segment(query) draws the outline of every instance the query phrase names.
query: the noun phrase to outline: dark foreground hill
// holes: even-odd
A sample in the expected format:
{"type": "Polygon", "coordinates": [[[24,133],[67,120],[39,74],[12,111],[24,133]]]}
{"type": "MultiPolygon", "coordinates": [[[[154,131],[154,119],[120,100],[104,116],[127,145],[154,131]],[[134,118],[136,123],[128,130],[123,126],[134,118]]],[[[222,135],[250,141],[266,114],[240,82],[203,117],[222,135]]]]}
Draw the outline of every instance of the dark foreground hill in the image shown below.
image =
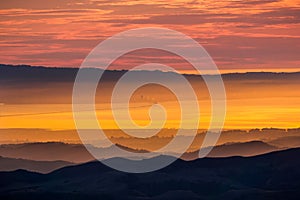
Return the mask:
{"type": "Polygon", "coordinates": [[[190,161],[178,160],[170,166],[155,172],[142,174],[130,174],[116,171],[98,162],[92,162],[80,165],[67,167],[60,169],[48,174],[40,174],[19,170],[11,172],[0,172],[0,199],[7,199],[104,199],[300,199],[300,148],[270,153],[253,157],[207,158],[190,161]]]}

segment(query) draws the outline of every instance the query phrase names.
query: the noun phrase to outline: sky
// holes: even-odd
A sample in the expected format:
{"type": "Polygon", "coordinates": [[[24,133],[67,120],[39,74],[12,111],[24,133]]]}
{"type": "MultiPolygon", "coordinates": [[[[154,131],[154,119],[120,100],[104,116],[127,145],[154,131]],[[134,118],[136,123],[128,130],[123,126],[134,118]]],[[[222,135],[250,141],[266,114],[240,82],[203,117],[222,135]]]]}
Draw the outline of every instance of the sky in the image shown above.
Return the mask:
{"type": "MultiPolygon", "coordinates": [[[[72,97],[74,82],[74,70],[58,71],[63,74],[59,76],[55,69],[48,69],[40,68],[38,74],[36,69],[28,67],[24,70],[16,70],[11,73],[0,73],[1,77],[8,77],[0,80],[0,102],[4,103],[0,107],[0,129],[31,129],[72,130],[76,129],[72,108],[72,97]]],[[[244,74],[224,75],[223,79],[226,92],[226,116],[223,128],[229,130],[235,129],[276,128],[288,129],[289,128],[300,128],[300,92],[299,88],[300,82],[300,73],[277,74],[266,73],[244,74]]],[[[174,93],[169,89],[185,87],[188,92],[190,90],[180,81],[168,82],[168,87],[154,84],[149,84],[138,88],[130,97],[129,107],[126,100],[120,98],[116,101],[112,100],[112,94],[116,88],[116,82],[120,83],[119,79],[121,72],[109,72],[106,77],[99,82],[95,96],[95,105],[98,122],[102,129],[120,129],[116,122],[125,124],[125,129],[131,129],[131,120],[123,116],[128,110],[132,119],[143,131],[147,125],[155,125],[155,129],[162,127],[172,129],[176,129],[180,127],[182,113],[181,109],[185,109],[185,122],[192,127],[195,110],[191,103],[192,98],[185,98],[179,102],[174,93]],[[166,121],[162,112],[158,112],[159,116],[149,111],[151,107],[156,104],[160,105],[165,109],[166,121]],[[115,116],[112,111],[112,104],[114,104],[115,116]],[[182,104],[189,105],[182,108],[182,104]],[[161,126],[162,120],[166,123],[161,126]]],[[[199,124],[199,129],[207,129],[211,123],[212,107],[211,97],[203,79],[199,76],[186,76],[195,92],[200,111],[199,124]]],[[[84,106],[81,114],[89,129],[98,128],[91,125],[89,114],[93,109],[84,106]]],[[[162,72],[157,77],[163,77],[165,81],[169,76],[162,72]]],[[[133,82],[123,82],[125,88],[132,86],[133,82]]],[[[116,97],[124,96],[117,92],[116,97]]],[[[7,67],[11,70],[15,67],[7,67]]]]}
{"type": "MultiPolygon", "coordinates": [[[[173,29],[188,35],[204,46],[222,72],[265,71],[300,71],[300,0],[225,0],[189,1],[177,0],[169,1],[161,0],[157,1],[142,0],[138,1],[110,0],[53,0],[49,1],[31,0],[11,0],[0,2],[0,55],[1,63],[12,64],[21,64],[69,67],[79,67],[84,58],[98,43],[115,34],[132,28],[151,27],[163,27],[173,29]]],[[[136,63],[135,61],[156,59],[163,55],[150,52],[139,52],[130,56],[125,57],[121,63],[115,66],[116,69],[126,69],[129,63],[136,63]]],[[[184,63],[178,62],[176,68],[182,71],[188,70],[184,63]]],[[[163,56],[167,63],[175,60],[167,54],[163,56]]]]}

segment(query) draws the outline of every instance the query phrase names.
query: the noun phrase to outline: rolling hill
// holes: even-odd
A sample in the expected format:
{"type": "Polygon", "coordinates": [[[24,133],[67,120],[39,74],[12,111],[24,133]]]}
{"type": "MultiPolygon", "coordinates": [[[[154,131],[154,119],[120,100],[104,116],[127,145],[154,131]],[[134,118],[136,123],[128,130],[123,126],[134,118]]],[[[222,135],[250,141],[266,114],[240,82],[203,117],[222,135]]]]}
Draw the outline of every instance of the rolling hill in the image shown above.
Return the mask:
{"type": "MultiPolygon", "coordinates": [[[[95,159],[86,149],[83,145],[77,144],[70,144],[55,142],[48,142],[44,143],[32,143],[16,144],[0,145],[0,156],[12,158],[19,158],[28,160],[45,161],[55,161],[60,160],[68,162],[77,163],[82,163],[90,161],[95,160],[95,159]]],[[[276,151],[280,149],[275,146],[270,145],[264,142],[258,141],[249,141],[251,142],[237,143],[230,143],[222,145],[216,146],[213,149],[209,154],[208,157],[219,157],[242,156],[252,156],[271,152],[276,151]]],[[[125,152],[121,155],[117,154],[114,149],[110,147],[103,148],[91,147],[98,153],[104,157],[101,159],[106,159],[120,156],[130,158],[132,154],[125,152]]],[[[198,158],[198,151],[194,151],[185,153],[181,158],[185,160],[193,160],[198,158]]],[[[142,149],[139,150],[133,149],[117,144],[121,148],[129,152],[143,153],[148,152],[142,149]]],[[[171,155],[178,155],[174,152],[166,152],[162,154],[171,155]]],[[[158,153],[154,153],[150,154],[150,158],[151,157],[159,155],[158,153]]]]}
{"type": "MultiPolygon", "coordinates": [[[[229,143],[217,146],[215,146],[212,150],[207,156],[208,157],[226,157],[237,156],[241,156],[245,157],[258,155],[267,153],[279,150],[279,148],[266,143],[261,141],[248,141],[250,142],[238,143],[229,143]]],[[[191,152],[185,153],[182,157],[183,159],[188,160],[193,160],[198,158],[198,151],[193,151],[195,152],[191,152]]]]}
{"type": "Polygon", "coordinates": [[[29,199],[37,199],[41,198],[46,199],[289,199],[299,199],[300,195],[300,160],[297,159],[300,153],[300,148],[297,148],[251,157],[207,158],[190,161],[178,160],[171,165],[158,171],[144,174],[130,174],[116,171],[98,162],[91,162],[75,166],[65,167],[48,174],[40,174],[21,170],[0,173],[0,195],[1,199],[21,199],[25,197],[29,199]]]}
{"type": "Polygon", "coordinates": [[[12,171],[20,169],[23,169],[29,171],[44,173],[48,173],[57,169],[74,164],[69,162],[63,161],[36,161],[21,159],[8,158],[2,157],[0,155],[0,171],[12,171]]]}

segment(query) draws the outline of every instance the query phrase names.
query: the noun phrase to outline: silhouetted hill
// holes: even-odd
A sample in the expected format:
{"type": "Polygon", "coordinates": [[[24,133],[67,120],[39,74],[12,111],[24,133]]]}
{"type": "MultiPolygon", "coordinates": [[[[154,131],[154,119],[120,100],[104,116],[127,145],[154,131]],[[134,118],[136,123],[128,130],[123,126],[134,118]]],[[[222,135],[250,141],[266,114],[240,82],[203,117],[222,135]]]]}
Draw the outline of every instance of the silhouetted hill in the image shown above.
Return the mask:
{"type": "Polygon", "coordinates": [[[78,69],[74,68],[50,68],[39,66],[31,67],[33,66],[27,65],[8,65],[0,64],[0,80],[9,80],[10,82],[19,81],[34,81],[32,82],[44,80],[45,81],[64,81],[62,82],[74,81],[78,69]]]}
{"type": "Polygon", "coordinates": [[[2,157],[0,155],[0,171],[12,171],[20,169],[22,169],[30,171],[44,173],[48,173],[57,169],[70,165],[74,164],[73,163],[62,161],[36,161],[21,159],[8,158],[2,157]]]}
{"type": "MultiPolygon", "coordinates": [[[[251,142],[237,143],[228,143],[223,145],[215,146],[212,150],[207,156],[208,157],[225,157],[238,156],[242,156],[246,157],[249,156],[253,156],[268,153],[270,152],[279,150],[279,148],[268,144],[264,142],[260,141],[249,141],[251,142]]],[[[193,160],[197,158],[199,153],[200,152],[196,151],[194,152],[189,152],[184,154],[182,158],[186,160],[193,160]]]]}
{"type": "Polygon", "coordinates": [[[282,137],[269,141],[270,144],[283,148],[293,148],[300,147],[300,136],[285,136],[287,137],[282,137]]]}
{"type": "MultiPolygon", "coordinates": [[[[44,143],[34,143],[12,144],[8,144],[0,145],[0,156],[12,158],[20,158],[29,160],[44,161],[55,161],[60,160],[75,163],[82,163],[91,161],[95,159],[82,144],[69,144],[58,142],[46,142],[44,143]]],[[[129,157],[132,155],[128,152],[136,152],[145,153],[145,150],[140,150],[132,149],[118,144],[116,145],[125,150],[121,155],[120,152],[115,152],[114,148],[111,147],[101,148],[91,146],[91,148],[101,156],[101,159],[105,159],[119,156],[125,157],[129,157]]],[[[152,156],[155,156],[154,152],[152,156]]]]}
{"type": "Polygon", "coordinates": [[[49,174],[43,175],[20,170],[12,172],[0,172],[1,199],[21,199],[25,197],[28,199],[98,199],[299,199],[300,195],[300,160],[297,159],[300,153],[300,148],[281,151],[253,157],[207,158],[189,161],[178,160],[171,165],[158,171],[144,174],[130,174],[116,171],[98,162],[92,162],[75,166],[66,167],[55,171],[49,174]]]}
{"type": "Polygon", "coordinates": [[[83,145],[75,144],[68,144],[56,142],[47,142],[45,143],[32,143],[16,144],[0,145],[0,156],[12,158],[19,158],[31,160],[42,161],[55,161],[60,160],[77,163],[86,162],[94,160],[94,157],[89,154],[89,153],[83,145]]]}
{"type": "MultiPolygon", "coordinates": [[[[82,163],[94,160],[95,159],[86,149],[83,145],[79,144],[70,144],[55,142],[48,142],[44,143],[32,143],[16,144],[0,145],[0,156],[12,158],[20,158],[29,160],[44,161],[55,161],[60,160],[75,163],[82,163]]],[[[216,145],[207,157],[219,157],[242,156],[252,156],[266,153],[274,151],[279,150],[279,148],[260,141],[250,141],[252,142],[238,143],[233,143],[217,146],[216,145]]],[[[117,152],[111,147],[102,148],[92,147],[94,151],[99,153],[102,157],[104,159],[121,156],[129,158],[131,154],[126,152],[145,153],[149,152],[142,149],[133,149],[117,144],[116,145],[126,151],[121,155],[119,151],[117,152]]],[[[187,160],[193,160],[198,158],[198,151],[185,153],[182,157],[182,159],[187,160]]],[[[166,152],[163,154],[175,155],[175,152],[166,152]]],[[[152,153],[151,157],[152,156],[159,155],[158,153],[152,153]]]]}
{"type": "MultiPolygon", "coordinates": [[[[40,80],[44,81],[61,81],[63,82],[74,81],[78,68],[49,67],[40,66],[20,65],[16,65],[0,64],[0,80],[17,80],[36,81],[40,80]]],[[[298,79],[300,75],[300,72],[285,73],[263,72],[248,72],[246,73],[233,73],[223,74],[222,77],[226,80],[247,80],[276,79],[284,79],[288,77],[291,79],[298,79]]],[[[126,72],[128,70],[108,70],[105,72],[108,76],[105,78],[115,80],[126,72]]],[[[152,73],[172,73],[174,72],[151,71],[145,71],[136,71],[136,73],[145,73],[143,72],[152,73]]],[[[199,75],[191,75],[185,74],[186,78],[193,79],[199,77],[199,75]]],[[[96,68],[89,68],[89,70],[100,70],[102,69],[96,68]]]]}

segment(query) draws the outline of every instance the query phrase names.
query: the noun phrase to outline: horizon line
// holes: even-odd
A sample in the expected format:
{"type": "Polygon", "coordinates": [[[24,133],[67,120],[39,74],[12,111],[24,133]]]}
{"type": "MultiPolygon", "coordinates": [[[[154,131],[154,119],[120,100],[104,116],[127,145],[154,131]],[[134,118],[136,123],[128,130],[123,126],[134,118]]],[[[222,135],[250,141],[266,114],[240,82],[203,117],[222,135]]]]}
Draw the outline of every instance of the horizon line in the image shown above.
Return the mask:
{"type": "MultiPolygon", "coordinates": [[[[269,69],[258,70],[252,69],[242,69],[234,71],[234,69],[223,70],[219,70],[220,74],[222,75],[239,74],[258,73],[262,73],[285,74],[300,73],[300,69],[290,68],[288,70],[284,71],[278,71],[274,70],[277,68],[273,68],[269,69]]],[[[21,67],[36,68],[57,69],[72,69],[77,70],[81,68],[79,67],[74,67],[54,66],[35,65],[25,64],[8,64],[0,63],[0,66],[15,67],[21,67]]],[[[173,73],[175,73],[185,75],[217,75],[219,74],[214,74],[212,73],[208,74],[204,74],[186,73],[189,71],[195,71],[193,70],[183,70],[182,69],[183,73],[181,73],[178,71],[164,71],[157,69],[153,69],[155,70],[132,70],[139,72],[139,71],[152,72],[173,73]]],[[[124,71],[128,71],[131,69],[105,69],[105,70],[98,67],[91,67],[88,69],[97,69],[107,71],[115,71],[120,72],[124,71]]]]}

